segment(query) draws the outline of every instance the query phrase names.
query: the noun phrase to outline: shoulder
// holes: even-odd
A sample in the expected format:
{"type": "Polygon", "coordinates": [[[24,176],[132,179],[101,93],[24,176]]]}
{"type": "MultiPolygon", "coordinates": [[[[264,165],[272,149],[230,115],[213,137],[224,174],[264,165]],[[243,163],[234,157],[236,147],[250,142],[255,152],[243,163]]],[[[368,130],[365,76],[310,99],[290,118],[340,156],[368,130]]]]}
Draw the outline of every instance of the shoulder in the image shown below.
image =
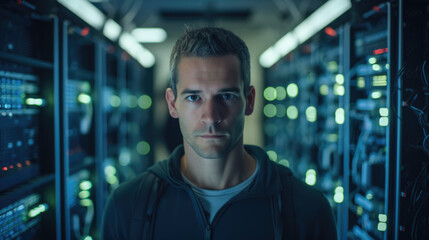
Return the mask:
{"type": "Polygon", "coordinates": [[[134,211],[135,203],[142,188],[145,181],[144,181],[148,174],[152,173],[146,172],[134,178],[119,185],[119,187],[112,191],[109,198],[107,207],[111,208],[110,211],[114,211],[121,215],[117,217],[126,218],[131,217],[134,211]]]}
{"type": "Polygon", "coordinates": [[[136,206],[136,199],[139,194],[140,189],[145,178],[148,173],[144,173],[128,181],[123,183],[111,193],[108,199],[104,210],[102,222],[102,228],[101,233],[103,237],[101,238],[107,240],[128,239],[128,229],[132,221],[136,206]]]}
{"type": "Polygon", "coordinates": [[[337,237],[335,219],[331,207],[327,199],[322,192],[313,187],[308,185],[301,180],[293,176],[292,177],[292,187],[293,209],[295,217],[297,223],[296,227],[298,234],[310,239],[317,239],[322,236],[323,239],[336,239],[337,237]]]}

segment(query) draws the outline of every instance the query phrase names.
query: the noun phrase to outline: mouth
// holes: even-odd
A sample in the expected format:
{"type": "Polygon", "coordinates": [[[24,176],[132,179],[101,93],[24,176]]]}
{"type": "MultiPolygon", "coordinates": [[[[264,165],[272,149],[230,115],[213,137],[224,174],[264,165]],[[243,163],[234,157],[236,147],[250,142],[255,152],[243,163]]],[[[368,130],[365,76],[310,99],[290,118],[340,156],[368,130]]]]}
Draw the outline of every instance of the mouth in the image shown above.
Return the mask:
{"type": "Polygon", "coordinates": [[[225,135],[219,134],[202,134],[204,135],[200,135],[198,136],[204,139],[219,139],[225,137],[225,135]]]}

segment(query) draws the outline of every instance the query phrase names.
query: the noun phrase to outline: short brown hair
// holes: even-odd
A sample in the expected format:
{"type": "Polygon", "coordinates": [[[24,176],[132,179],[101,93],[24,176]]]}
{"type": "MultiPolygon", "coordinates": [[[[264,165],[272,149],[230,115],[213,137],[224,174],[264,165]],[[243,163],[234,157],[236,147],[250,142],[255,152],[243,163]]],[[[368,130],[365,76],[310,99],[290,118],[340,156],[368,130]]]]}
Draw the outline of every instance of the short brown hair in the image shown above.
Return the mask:
{"type": "Polygon", "coordinates": [[[237,56],[240,62],[240,74],[244,83],[244,90],[246,93],[250,83],[250,55],[247,47],[244,41],[233,33],[225,29],[216,27],[206,27],[201,29],[188,30],[177,40],[172,51],[170,59],[171,87],[175,95],[177,95],[177,67],[182,56],[183,57],[202,57],[223,56],[231,54],[237,56]]]}

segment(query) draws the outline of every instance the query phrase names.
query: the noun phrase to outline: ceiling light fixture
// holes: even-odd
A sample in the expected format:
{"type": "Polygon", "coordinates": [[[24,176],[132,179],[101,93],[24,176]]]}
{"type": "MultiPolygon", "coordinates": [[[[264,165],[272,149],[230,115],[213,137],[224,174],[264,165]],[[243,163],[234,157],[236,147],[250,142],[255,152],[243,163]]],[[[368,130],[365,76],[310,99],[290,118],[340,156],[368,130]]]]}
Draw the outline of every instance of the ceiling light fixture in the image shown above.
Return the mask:
{"type": "Polygon", "coordinates": [[[352,7],[351,0],[329,0],[303,21],[290,32],[283,37],[272,46],[262,53],[259,59],[259,63],[266,68],[270,67],[282,57],[286,55],[297,47],[298,45],[303,43],[336,19],[352,7]]]}
{"type": "Polygon", "coordinates": [[[125,32],[123,33],[122,33],[119,39],[119,44],[121,48],[122,48],[129,54],[134,58],[143,66],[148,68],[153,66],[155,63],[155,58],[153,54],[148,50],[145,48],[138,42],[136,40],[130,33],[125,32]]]}
{"type": "Polygon", "coordinates": [[[86,0],[57,0],[57,1],[72,12],[91,26],[98,30],[102,28],[106,18],[104,14],[96,7],[86,0]]]}
{"type": "Polygon", "coordinates": [[[108,38],[113,41],[116,41],[118,38],[122,30],[122,27],[112,19],[108,19],[105,24],[103,30],[103,34],[108,38]]]}
{"type": "Polygon", "coordinates": [[[167,34],[165,30],[161,28],[135,28],[131,33],[135,39],[139,42],[144,43],[158,43],[163,42],[167,38],[167,34]]]}

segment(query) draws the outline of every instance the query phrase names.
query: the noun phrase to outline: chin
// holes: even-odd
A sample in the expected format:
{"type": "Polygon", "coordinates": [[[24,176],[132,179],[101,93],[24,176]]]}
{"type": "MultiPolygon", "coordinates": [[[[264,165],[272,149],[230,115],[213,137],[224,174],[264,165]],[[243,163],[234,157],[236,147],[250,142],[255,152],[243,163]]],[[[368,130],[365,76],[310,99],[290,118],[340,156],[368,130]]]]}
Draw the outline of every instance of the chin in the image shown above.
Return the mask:
{"type": "Polygon", "coordinates": [[[202,158],[213,159],[217,159],[225,157],[227,154],[227,148],[224,146],[216,146],[213,145],[209,146],[201,146],[197,149],[194,149],[198,155],[202,157],[202,158]]]}

